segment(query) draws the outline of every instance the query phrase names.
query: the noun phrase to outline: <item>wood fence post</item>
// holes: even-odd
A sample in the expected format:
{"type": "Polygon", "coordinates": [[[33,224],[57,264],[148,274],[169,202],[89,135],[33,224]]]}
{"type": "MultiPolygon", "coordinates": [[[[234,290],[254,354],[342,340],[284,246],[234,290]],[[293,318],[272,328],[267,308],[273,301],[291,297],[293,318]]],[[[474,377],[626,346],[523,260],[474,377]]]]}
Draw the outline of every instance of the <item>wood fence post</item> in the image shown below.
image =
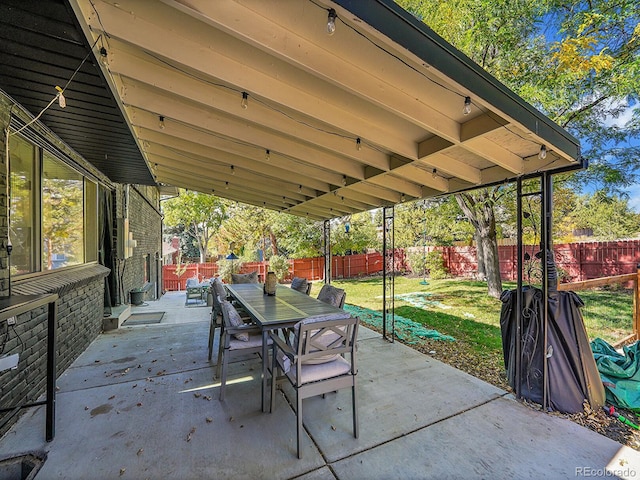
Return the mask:
{"type": "Polygon", "coordinates": [[[633,313],[633,331],[636,337],[637,341],[639,337],[640,323],[640,285],[639,287],[640,280],[640,263],[637,266],[637,273],[636,278],[634,282],[634,290],[633,313]]]}

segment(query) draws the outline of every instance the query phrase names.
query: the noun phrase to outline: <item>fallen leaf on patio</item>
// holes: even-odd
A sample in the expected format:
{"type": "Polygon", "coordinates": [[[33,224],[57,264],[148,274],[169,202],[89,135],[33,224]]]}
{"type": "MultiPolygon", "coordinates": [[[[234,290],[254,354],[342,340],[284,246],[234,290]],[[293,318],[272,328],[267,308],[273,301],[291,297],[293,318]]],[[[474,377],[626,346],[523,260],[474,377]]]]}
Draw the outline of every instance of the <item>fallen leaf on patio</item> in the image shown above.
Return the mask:
{"type": "Polygon", "coordinates": [[[193,427],[192,428],[187,436],[186,441],[189,442],[190,442],[191,439],[193,434],[195,433],[196,429],[197,428],[193,427]]]}
{"type": "Polygon", "coordinates": [[[138,402],[137,405],[138,407],[142,406],[142,402],[138,402]]]}
{"type": "Polygon", "coordinates": [[[125,469],[124,467],[120,469],[119,475],[121,476],[125,473],[126,469],[126,467],[125,469]]]}
{"type": "Polygon", "coordinates": [[[84,410],[89,410],[89,408],[90,407],[86,406],[85,405],[84,410]]]}
{"type": "Polygon", "coordinates": [[[138,457],[139,456],[144,452],[144,449],[142,448],[140,448],[137,453],[138,457]]]}
{"type": "Polygon", "coordinates": [[[138,368],[142,368],[142,365],[139,364],[137,367],[138,368]]]}
{"type": "Polygon", "coordinates": [[[156,375],[158,376],[161,376],[165,374],[166,370],[163,370],[158,372],[157,373],[156,375]]]}
{"type": "Polygon", "coordinates": [[[211,401],[212,397],[210,396],[204,396],[203,398],[209,401],[211,401]]]}
{"type": "Polygon", "coordinates": [[[332,425],[331,428],[334,432],[336,429],[336,427],[332,425]]]}
{"type": "Polygon", "coordinates": [[[135,384],[131,387],[134,388],[138,387],[137,386],[137,384],[135,384]]]}
{"type": "Polygon", "coordinates": [[[151,363],[153,363],[157,362],[157,359],[154,359],[154,361],[153,359],[151,363]]]}
{"type": "Polygon", "coordinates": [[[120,411],[118,410],[116,410],[116,414],[120,414],[120,411]]]}
{"type": "Polygon", "coordinates": [[[152,370],[152,368],[148,368],[148,372],[151,372],[152,370]]]}
{"type": "Polygon", "coordinates": [[[242,424],[241,423],[240,428],[243,428],[245,426],[242,424]]]}
{"type": "Polygon", "coordinates": [[[56,386],[55,390],[58,391],[60,390],[60,387],[58,386],[56,386]]]}
{"type": "Polygon", "coordinates": [[[108,400],[111,400],[115,398],[116,396],[117,395],[113,395],[109,397],[108,400]]]}
{"type": "Polygon", "coordinates": [[[206,420],[207,423],[211,423],[213,422],[213,418],[211,417],[207,417],[206,420]]]}
{"type": "Polygon", "coordinates": [[[201,396],[201,394],[196,392],[195,394],[194,392],[194,397],[196,398],[200,398],[201,396]]]}
{"type": "Polygon", "coordinates": [[[234,421],[234,417],[230,417],[229,420],[229,422],[233,422],[234,421]]]}
{"type": "Polygon", "coordinates": [[[342,410],[342,407],[337,407],[337,410],[342,410]]]}
{"type": "Polygon", "coordinates": [[[94,360],[94,363],[100,363],[100,360],[94,360]]]}
{"type": "Polygon", "coordinates": [[[113,348],[117,347],[117,345],[113,345],[113,348]]]}

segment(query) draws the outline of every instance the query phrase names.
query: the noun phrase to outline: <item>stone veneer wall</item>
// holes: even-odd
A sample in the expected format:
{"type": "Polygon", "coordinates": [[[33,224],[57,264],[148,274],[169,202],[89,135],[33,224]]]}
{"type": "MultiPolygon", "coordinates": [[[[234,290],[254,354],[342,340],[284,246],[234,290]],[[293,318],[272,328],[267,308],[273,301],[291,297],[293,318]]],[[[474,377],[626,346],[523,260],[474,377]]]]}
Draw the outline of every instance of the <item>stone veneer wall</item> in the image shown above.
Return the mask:
{"type": "MultiPolygon", "coordinates": [[[[157,279],[161,271],[158,266],[158,259],[161,259],[162,251],[161,235],[162,223],[162,217],[159,207],[159,196],[157,188],[131,185],[129,189],[129,203],[128,214],[130,231],[137,242],[137,246],[133,250],[133,254],[130,258],[117,260],[118,275],[121,280],[120,303],[125,304],[130,302],[129,293],[132,289],[141,288],[145,283],[144,272],[146,256],[150,263],[150,274],[149,283],[153,284],[145,294],[145,299],[157,299],[156,290],[157,279]]],[[[125,209],[126,185],[118,184],[115,191],[115,209],[116,217],[125,217],[125,209]]]]}
{"type": "MultiPolygon", "coordinates": [[[[57,377],[88,347],[102,330],[104,279],[109,272],[108,268],[95,264],[61,272],[55,272],[17,283],[11,287],[15,295],[30,294],[58,293],[59,297],[57,301],[56,341],[57,377]]],[[[7,408],[35,401],[45,392],[46,384],[47,322],[47,307],[42,307],[19,316],[14,327],[9,327],[5,321],[0,324],[0,346],[4,344],[3,354],[20,353],[20,358],[17,369],[0,372],[0,408],[7,408]]],[[[0,428],[0,435],[3,435],[17,418],[17,416],[0,428]]],[[[0,414],[0,425],[6,418],[0,414]]]]}

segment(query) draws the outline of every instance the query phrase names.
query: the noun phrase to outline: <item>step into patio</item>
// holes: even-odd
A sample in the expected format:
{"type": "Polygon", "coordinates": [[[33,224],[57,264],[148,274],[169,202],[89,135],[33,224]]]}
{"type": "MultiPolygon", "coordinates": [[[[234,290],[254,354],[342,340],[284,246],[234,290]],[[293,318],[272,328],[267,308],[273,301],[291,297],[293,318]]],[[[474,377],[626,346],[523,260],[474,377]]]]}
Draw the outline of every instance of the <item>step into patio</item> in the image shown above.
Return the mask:
{"type": "Polygon", "coordinates": [[[111,314],[103,318],[103,331],[108,331],[118,329],[122,324],[125,321],[131,316],[131,306],[127,304],[128,305],[122,305],[111,307],[111,314]]]}

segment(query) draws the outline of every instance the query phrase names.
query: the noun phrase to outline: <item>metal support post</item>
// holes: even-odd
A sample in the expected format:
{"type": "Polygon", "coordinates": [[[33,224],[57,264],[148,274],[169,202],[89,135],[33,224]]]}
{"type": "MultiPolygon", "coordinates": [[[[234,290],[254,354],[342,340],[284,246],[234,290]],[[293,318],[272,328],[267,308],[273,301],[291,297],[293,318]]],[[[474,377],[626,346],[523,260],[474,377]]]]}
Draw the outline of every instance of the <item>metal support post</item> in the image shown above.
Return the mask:
{"type": "Polygon", "coordinates": [[[552,187],[552,177],[548,172],[544,172],[541,177],[542,207],[541,217],[542,227],[541,257],[542,263],[542,279],[543,301],[544,308],[543,313],[544,354],[543,361],[543,407],[545,411],[549,411],[549,391],[548,368],[549,349],[548,340],[549,306],[549,290],[548,265],[549,255],[553,255],[552,248],[552,196],[553,192],[552,187]]]}
{"type": "Polygon", "coordinates": [[[324,280],[325,284],[331,284],[331,259],[332,261],[330,238],[330,220],[325,220],[323,229],[324,259],[324,280]]]}
{"type": "Polygon", "coordinates": [[[395,340],[394,292],[395,270],[394,220],[394,207],[383,207],[383,288],[384,292],[383,297],[383,337],[391,342],[395,340]],[[390,338],[388,335],[387,327],[388,322],[391,328],[390,338]]]}

